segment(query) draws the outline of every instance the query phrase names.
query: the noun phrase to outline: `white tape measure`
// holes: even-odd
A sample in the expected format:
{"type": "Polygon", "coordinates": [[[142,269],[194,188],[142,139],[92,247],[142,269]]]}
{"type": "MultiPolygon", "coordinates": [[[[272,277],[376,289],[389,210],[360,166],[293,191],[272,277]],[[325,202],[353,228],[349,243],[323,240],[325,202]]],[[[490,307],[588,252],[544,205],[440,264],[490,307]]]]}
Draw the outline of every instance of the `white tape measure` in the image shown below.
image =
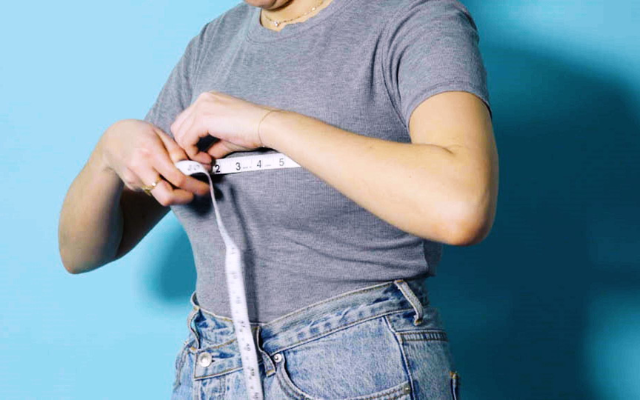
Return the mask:
{"type": "MultiPolygon", "coordinates": [[[[254,344],[249,321],[242,267],[242,257],[240,251],[228,234],[222,222],[215,198],[211,176],[200,163],[189,160],[175,162],[176,167],[188,176],[197,173],[205,173],[209,179],[211,196],[219,229],[225,244],[226,250],[225,268],[230,306],[238,345],[241,355],[247,393],[250,400],[264,400],[257,359],[258,355],[254,344]]],[[[265,169],[301,167],[283,153],[270,153],[270,154],[218,159],[212,168],[211,174],[221,174],[243,172],[265,169]]]]}
{"type": "Polygon", "coordinates": [[[282,153],[269,153],[271,154],[260,155],[244,156],[229,158],[217,159],[212,168],[212,174],[225,174],[243,172],[267,169],[288,168],[300,167],[300,165],[282,153]]]}

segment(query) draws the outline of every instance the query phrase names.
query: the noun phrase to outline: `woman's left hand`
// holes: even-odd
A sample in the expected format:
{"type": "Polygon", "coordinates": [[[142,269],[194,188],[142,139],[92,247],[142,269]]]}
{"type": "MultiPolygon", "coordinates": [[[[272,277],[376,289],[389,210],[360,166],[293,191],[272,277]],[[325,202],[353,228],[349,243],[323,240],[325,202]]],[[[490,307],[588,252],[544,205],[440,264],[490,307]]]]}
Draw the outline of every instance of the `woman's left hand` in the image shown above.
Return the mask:
{"type": "Polygon", "coordinates": [[[201,93],[193,103],[179,114],[170,127],[176,141],[185,151],[190,159],[206,164],[212,164],[211,157],[218,159],[236,151],[251,151],[264,145],[258,133],[258,124],[267,113],[275,108],[258,105],[224,93],[211,91],[201,93]],[[198,150],[197,145],[200,139],[209,135],[219,138],[206,152],[198,150]]]}

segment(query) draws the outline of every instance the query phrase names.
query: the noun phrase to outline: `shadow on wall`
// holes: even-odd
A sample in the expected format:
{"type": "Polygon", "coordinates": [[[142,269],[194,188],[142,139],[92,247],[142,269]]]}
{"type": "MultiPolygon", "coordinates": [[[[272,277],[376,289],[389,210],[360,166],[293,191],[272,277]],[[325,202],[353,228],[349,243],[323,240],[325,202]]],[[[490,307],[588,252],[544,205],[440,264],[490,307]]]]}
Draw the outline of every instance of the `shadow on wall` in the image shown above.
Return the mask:
{"type": "MultiPolygon", "coordinates": [[[[623,82],[614,76],[607,76],[584,65],[571,65],[514,47],[486,47],[482,52],[487,67],[494,117],[494,128],[500,159],[500,189],[497,216],[491,235],[476,247],[445,247],[438,278],[428,282],[434,306],[440,309],[451,339],[452,351],[461,375],[461,389],[469,399],[595,399],[640,398],[640,387],[637,382],[638,360],[625,355],[627,338],[640,336],[640,296],[640,236],[637,228],[640,224],[639,151],[640,115],[634,114],[623,82]]],[[[635,355],[640,350],[635,339],[635,355]]]]}
{"type": "MultiPolygon", "coordinates": [[[[489,86],[495,119],[494,126],[500,157],[500,190],[497,216],[492,233],[482,244],[469,247],[446,247],[438,277],[429,282],[433,305],[440,309],[450,335],[453,353],[462,378],[462,389],[468,399],[596,399],[599,390],[628,390],[634,381],[629,372],[614,363],[617,356],[598,355],[600,346],[628,327],[609,324],[607,296],[621,294],[636,301],[634,310],[639,310],[640,277],[638,253],[631,250],[630,237],[638,241],[639,214],[640,190],[631,180],[640,176],[638,161],[640,122],[629,108],[623,83],[614,76],[605,76],[586,65],[570,65],[516,48],[485,47],[483,53],[489,76],[489,86]],[[611,365],[590,367],[604,360],[611,365]]],[[[165,260],[147,286],[164,302],[184,302],[194,289],[196,276],[190,244],[181,228],[168,243],[165,260]]],[[[624,316],[612,321],[628,321],[624,316]]]]}
{"type": "Polygon", "coordinates": [[[159,300],[163,302],[187,304],[190,296],[195,289],[196,279],[197,275],[195,265],[192,249],[189,239],[185,231],[180,225],[172,235],[168,236],[166,242],[168,244],[164,249],[165,254],[160,258],[163,262],[159,264],[159,267],[151,270],[154,275],[149,281],[147,287],[159,300]]]}

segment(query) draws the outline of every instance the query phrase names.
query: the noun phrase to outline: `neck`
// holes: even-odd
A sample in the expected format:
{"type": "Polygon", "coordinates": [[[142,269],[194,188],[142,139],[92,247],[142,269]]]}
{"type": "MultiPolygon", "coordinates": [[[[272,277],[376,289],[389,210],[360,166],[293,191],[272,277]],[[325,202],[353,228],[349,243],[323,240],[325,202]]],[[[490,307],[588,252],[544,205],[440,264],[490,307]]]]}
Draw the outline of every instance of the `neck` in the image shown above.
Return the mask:
{"type": "Polygon", "coordinates": [[[272,10],[268,10],[262,9],[260,19],[262,26],[272,30],[279,31],[284,28],[287,24],[299,23],[303,22],[317,14],[323,9],[330,4],[332,0],[292,0],[283,6],[272,10]],[[275,26],[274,21],[278,21],[278,27],[275,26]],[[286,22],[281,21],[291,20],[286,22]],[[315,7],[315,10],[311,10],[315,7]],[[303,16],[306,12],[307,14],[303,16]]]}

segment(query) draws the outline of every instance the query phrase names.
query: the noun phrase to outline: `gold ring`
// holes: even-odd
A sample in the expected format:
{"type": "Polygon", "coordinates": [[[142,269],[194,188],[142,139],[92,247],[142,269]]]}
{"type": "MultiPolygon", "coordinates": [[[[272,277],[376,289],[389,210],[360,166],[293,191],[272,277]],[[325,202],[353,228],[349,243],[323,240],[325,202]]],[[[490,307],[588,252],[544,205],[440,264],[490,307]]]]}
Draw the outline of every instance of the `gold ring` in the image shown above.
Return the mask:
{"type": "Polygon", "coordinates": [[[147,186],[141,186],[142,189],[147,195],[152,197],[151,190],[153,190],[161,180],[161,177],[157,177],[159,178],[151,185],[147,186]]]}

